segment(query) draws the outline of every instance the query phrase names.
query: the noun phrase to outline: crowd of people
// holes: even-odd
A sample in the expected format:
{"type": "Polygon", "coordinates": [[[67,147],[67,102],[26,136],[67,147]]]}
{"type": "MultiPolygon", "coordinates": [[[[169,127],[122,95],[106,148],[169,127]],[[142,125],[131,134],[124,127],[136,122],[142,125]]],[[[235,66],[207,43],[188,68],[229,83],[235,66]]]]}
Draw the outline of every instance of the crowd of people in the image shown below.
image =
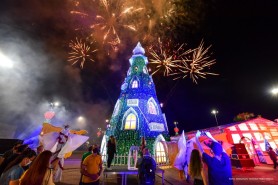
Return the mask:
{"type": "Polygon", "coordinates": [[[16,143],[11,150],[7,151],[2,157],[0,168],[0,185],[39,185],[37,184],[45,185],[54,185],[53,181],[53,175],[52,170],[50,166],[50,157],[52,156],[52,152],[48,151],[41,151],[41,146],[38,147],[36,151],[31,149],[27,145],[20,143],[16,143]]]}
{"type": "MultiPolygon", "coordinates": [[[[58,156],[49,150],[44,150],[42,146],[39,146],[35,152],[26,145],[21,143],[16,143],[13,148],[5,153],[0,161],[0,185],[54,185],[55,167],[53,170],[53,156],[58,156]]],[[[233,185],[231,164],[229,156],[225,152],[221,145],[212,137],[210,133],[202,133],[198,131],[196,134],[196,142],[198,149],[193,149],[191,153],[188,169],[190,178],[194,185],[233,185]],[[206,136],[212,140],[210,145],[211,151],[210,155],[205,152],[199,140],[201,135],[206,136]]],[[[103,170],[103,163],[99,148],[97,145],[88,146],[88,151],[84,153],[81,160],[80,169],[81,175],[79,185],[100,185],[100,177],[103,170]]],[[[142,142],[144,146],[140,146],[141,156],[137,162],[136,166],[138,169],[138,181],[140,185],[154,185],[155,181],[156,161],[151,157],[149,149],[146,146],[146,142],[142,142]]],[[[114,136],[110,136],[107,145],[107,163],[106,170],[112,170],[111,165],[117,150],[116,140],[114,136]]]]}

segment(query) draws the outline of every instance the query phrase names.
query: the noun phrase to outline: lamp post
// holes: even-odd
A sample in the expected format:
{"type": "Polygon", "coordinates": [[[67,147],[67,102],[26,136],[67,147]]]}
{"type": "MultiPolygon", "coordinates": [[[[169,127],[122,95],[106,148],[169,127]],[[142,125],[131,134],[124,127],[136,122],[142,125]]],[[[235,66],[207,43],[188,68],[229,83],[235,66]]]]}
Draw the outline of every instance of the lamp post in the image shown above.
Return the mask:
{"type": "Polygon", "coordinates": [[[218,122],[216,114],[217,116],[218,112],[218,111],[214,109],[211,111],[212,115],[213,113],[216,121],[217,126],[218,126],[218,122]]]}

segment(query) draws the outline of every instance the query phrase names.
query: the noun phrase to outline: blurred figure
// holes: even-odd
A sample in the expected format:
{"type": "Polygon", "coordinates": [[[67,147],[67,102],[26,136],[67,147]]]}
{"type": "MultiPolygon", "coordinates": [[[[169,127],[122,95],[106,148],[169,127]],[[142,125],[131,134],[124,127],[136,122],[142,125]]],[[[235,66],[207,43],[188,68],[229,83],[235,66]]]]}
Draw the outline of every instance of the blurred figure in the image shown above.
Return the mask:
{"type": "Polygon", "coordinates": [[[21,145],[22,145],[22,141],[20,141],[16,142],[13,146],[12,149],[9,150],[4,153],[3,156],[0,157],[0,166],[1,164],[4,160],[6,158],[7,158],[15,153],[16,153],[17,148],[21,145]]]}
{"type": "Polygon", "coordinates": [[[24,171],[28,170],[37,156],[36,152],[35,151],[30,149],[31,148],[28,148],[24,151],[27,152],[25,151],[30,151],[33,155],[30,159],[30,161],[28,165],[24,166],[23,167],[24,171]]]}
{"type": "Polygon", "coordinates": [[[37,155],[38,155],[44,151],[43,145],[39,145],[37,148],[37,155]]]}
{"type": "Polygon", "coordinates": [[[58,138],[57,137],[56,147],[55,151],[52,156],[51,163],[54,169],[58,168],[56,172],[55,182],[59,182],[61,180],[62,172],[64,164],[64,154],[62,151],[63,148],[68,140],[69,136],[69,125],[65,125],[64,129],[60,132],[58,138]]]}
{"type": "Polygon", "coordinates": [[[53,154],[51,160],[51,164],[53,168],[54,172],[54,182],[60,182],[62,179],[62,171],[64,168],[64,158],[66,154],[72,152],[88,140],[89,137],[70,133],[69,125],[65,125],[63,129],[58,133],[59,132],[51,132],[43,135],[41,139],[45,150],[50,150],[53,154]]]}
{"type": "Polygon", "coordinates": [[[114,136],[112,136],[114,135],[110,136],[110,138],[107,144],[107,157],[108,155],[107,164],[107,170],[112,170],[111,166],[110,168],[113,159],[116,152],[116,141],[114,136]]]}
{"type": "Polygon", "coordinates": [[[80,171],[81,175],[79,185],[82,185],[82,175],[83,177],[82,172],[82,164],[85,158],[90,155],[92,154],[93,148],[95,148],[95,145],[90,146],[88,147],[88,151],[83,154],[82,157],[80,167],[80,171]]]}
{"type": "Polygon", "coordinates": [[[98,148],[94,148],[93,151],[93,153],[85,158],[82,164],[82,170],[81,168],[82,178],[82,185],[99,185],[99,182],[100,176],[102,172],[102,159],[100,155],[98,155],[98,148]]]}
{"type": "Polygon", "coordinates": [[[196,185],[206,185],[206,177],[204,171],[202,162],[200,154],[198,150],[197,149],[193,149],[191,154],[189,166],[189,171],[190,177],[194,179],[193,184],[196,185]]]}
{"type": "Polygon", "coordinates": [[[82,165],[82,163],[86,157],[90,155],[91,154],[92,154],[93,149],[97,147],[94,145],[93,145],[88,147],[88,151],[86,152],[82,155],[81,163],[82,165]]]}
{"type": "Polygon", "coordinates": [[[150,155],[149,149],[145,147],[143,150],[143,155],[142,157],[138,159],[136,166],[138,168],[139,184],[140,185],[146,185],[146,184],[150,185],[154,185],[155,183],[155,179],[156,163],[155,161],[150,155]]]}
{"type": "Polygon", "coordinates": [[[233,185],[232,172],[231,162],[229,157],[225,152],[222,147],[212,136],[209,132],[205,132],[204,135],[211,139],[213,141],[210,147],[211,147],[213,155],[213,157],[204,152],[203,148],[199,140],[200,137],[202,133],[199,131],[197,131],[196,136],[196,143],[198,146],[200,153],[201,151],[203,162],[207,165],[208,169],[208,177],[209,185],[233,185]]]}
{"type": "Polygon", "coordinates": [[[53,182],[53,174],[52,170],[49,165],[50,163],[50,159],[52,155],[51,151],[46,150],[39,154],[37,158],[34,161],[32,165],[24,174],[20,179],[19,182],[20,185],[55,185],[53,182]]]}
{"type": "Polygon", "coordinates": [[[10,156],[15,153],[16,153],[17,148],[21,145],[22,145],[22,141],[17,141],[13,146],[13,148],[9,150],[4,153],[3,158],[6,158],[10,156]]]}
{"type": "Polygon", "coordinates": [[[21,145],[20,145],[17,147],[15,149],[14,153],[13,153],[9,156],[7,156],[1,164],[0,167],[0,177],[1,175],[7,166],[21,154],[26,150],[27,150],[28,146],[29,145],[23,144],[21,145]]]}
{"type": "Polygon", "coordinates": [[[146,147],[146,145],[147,145],[144,135],[141,139],[140,153],[143,157],[143,151],[146,147]]]}
{"type": "Polygon", "coordinates": [[[270,157],[273,162],[274,166],[274,168],[275,170],[278,164],[277,163],[277,157],[275,152],[274,152],[272,147],[269,147],[269,151],[268,152],[270,157]]]}
{"type": "Polygon", "coordinates": [[[1,174],[0,183],[2,185],[9,185],[10,182],[19,180],[21,176],[24,172],[23,166],[26,166],[31,163],[31,159],[35,157],[36,155],[35,151],[31,150],[26,150],[28,151],[25,151],[21,154],[7,166],[3,172],[2,176],[1,174]]]}

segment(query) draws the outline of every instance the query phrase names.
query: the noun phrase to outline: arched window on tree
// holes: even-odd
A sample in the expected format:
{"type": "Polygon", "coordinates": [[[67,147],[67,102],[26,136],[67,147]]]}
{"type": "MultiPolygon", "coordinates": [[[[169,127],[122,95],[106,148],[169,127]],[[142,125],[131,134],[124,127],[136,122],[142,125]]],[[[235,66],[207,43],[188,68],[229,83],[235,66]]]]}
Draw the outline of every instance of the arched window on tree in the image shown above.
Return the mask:
{"type": "Polygon", "coordinates": [[[156,152],[156,156],[154,157],[156,157],[156,161],[159,163],[167,162],[166,161],[166,155],[164,147],[162,143],[163,142],[157,142],[155,152],[156,152]]]}
{"type": "Polygon", "coordinates": [[[138,88],[138,81],[136,80],[135,79],[132,83],[132,88],[138,88]]]}
{"type": "Polygon", "coordinates": [[[147,106],[148,104],[148,110],[149,114],[152,114],[157,115],[158,113],[158,111],[156,103],[153,98],[150,98],[148,101],[147,106]]]}
{"type": "Polygon", "coordinates": [[[136,128],[136,121],[137,123],[136,119],[136,115],[132,113],[130,113],[126,118],[124,128],[126,130],[135,130],[136,128]]]}

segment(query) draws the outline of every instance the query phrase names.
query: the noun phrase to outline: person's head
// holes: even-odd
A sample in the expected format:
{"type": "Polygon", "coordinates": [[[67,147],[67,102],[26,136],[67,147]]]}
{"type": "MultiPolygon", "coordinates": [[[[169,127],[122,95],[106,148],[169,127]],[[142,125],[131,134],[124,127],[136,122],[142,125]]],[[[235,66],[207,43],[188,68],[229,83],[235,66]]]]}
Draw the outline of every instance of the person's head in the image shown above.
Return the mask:
{"type": "Polygon", "coordinates": [[[14,144],[12,149],[13,153],[16,153],[18,147],[22,145],[22,143],[23,142],[19,141],[14,144]]]}
{"type": "MultiPolygon", "coordinates": [[[[29,158],[32,163],[33,161],[37,156],[37,153],[33,150],[29,148],[28,148],[23,152],[29,153],[29,158]]],[[[30,162],[29,161],[29,163],[30,163],[30,162]]]]}
{"type": "Polygon", "coordinates": [[[193,149],[191,153],[189,166],[189,170],[190,174],[193,178],[197,176],[200,176],[201,174],[202,167],[202,163],[200,154],[199,150],[195,149],[193,149]]]}
{"type": "Polygon", "coordinates": [[[110,137],[110,141],[113,143],[115,143],[115,138],[112,134],[110,137]]]}
{"type": "Polygon", "coordinates": [[[88,152],[92,152],[93,148],[96,148],[92,145],[88,147],[88,152]]]}
{"type": "Polygon", "coordinates": [[[37,154],[40,154],[44,149],[43,145],[39,145],[37,148],[37,154]]]}
{"type": "Polygon", "coordinates": [[[42,152],[41,152],[34,161],[30,168],[29,169],[25,174],[21,181],[21,185],[31,185],[42,184],[43,180],[45,174],[47,169],[49,168],[50,160],[52,153],[51,151],[46,150],[42,152]]]}
{"type": "Polygon", "coordinates": [[[212,142],[211,146],[212,152],[213,152],[215,156],[220,156],[222,153],[223,149],[220,143],[216,142],[212,142]]]}
{"type": "Polygon", "coordinates": [[[68,125],[64,125],[64,129],[66,130],[70,128],[71,127],[67,124],[68,125]]]}
{"type": "Polygon", "coordinates": [[[92,149],[92,153],[94,154],[98,154],[98,147],[96,147],[92,149]]]}
{"type": "Polygon", "coordinates": [[[20,154],[24,152],[28,147],[28,145],[27,144],[23,144],[19,146],[18,146],[15,153],[20,154]]]}
{"type": "Polygon", "coordinates": [[[144,148],[142,152],[144,156],[145,155],[150,155],[149,149],[148,148],[144,148]]]}

